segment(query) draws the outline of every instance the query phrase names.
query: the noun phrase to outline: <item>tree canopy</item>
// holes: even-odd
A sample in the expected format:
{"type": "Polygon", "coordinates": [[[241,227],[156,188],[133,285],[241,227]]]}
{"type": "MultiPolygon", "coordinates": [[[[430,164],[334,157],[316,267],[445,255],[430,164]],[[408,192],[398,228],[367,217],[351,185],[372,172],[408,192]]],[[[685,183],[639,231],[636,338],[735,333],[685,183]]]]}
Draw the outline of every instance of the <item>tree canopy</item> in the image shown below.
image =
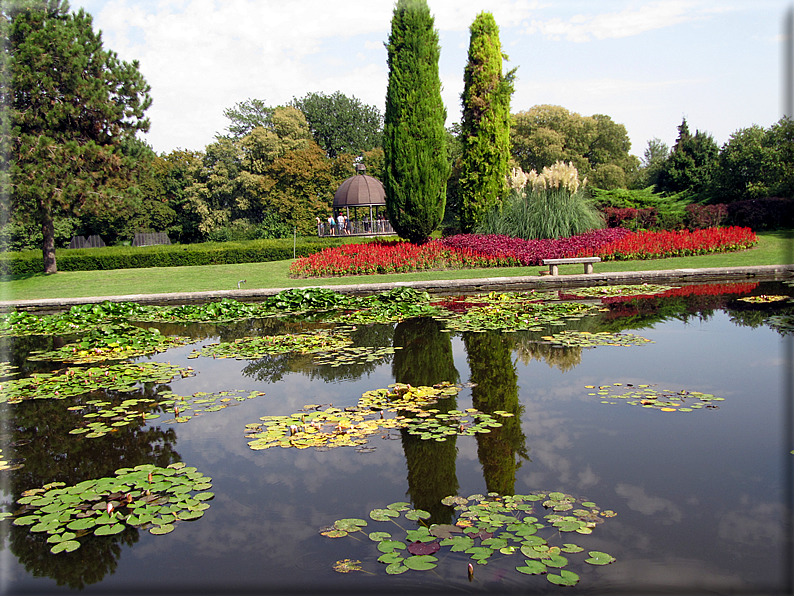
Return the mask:
{"type": "Polygon", "coordinates": [[[113,51],[104,50],[100,33],[94,31],[91,16],[82,10],[69,14],[67,2],[24,1],[4,2],[2,6],[2,22],[4,45],[2,70],[9,73],[9,84],[2,87],[2,125],[3,144],[10,154],[10,167],[5,173],[4,187],[10,188],[11,208],[18,217],[33,219],[42,226],[44,269],[48,274],[57,271],[54,244],[54,215],[120,210],[130,197],[128,181],[135,171],[135,160],[124,153],[137,132],[148,130],[149,122],[143,115],[151,102],[148,85],[138,69],[138,62],[122,62],[113,51]]]}
{"type": "Polygon", "coordinates": [[[293,99],[292,105],[297,108],[304,114],[314,139],[318,145],[324,149],[329,158],[334,158],[343,153],[357,155],[381,146],[383,116],[376,107],[364,104],[355,97],[349,97],[337,91],[330,96],[319,92],[310,93],[300,99],[293,99]]]}
{"type": "Polygon", "coordinates": [[[719,148],[711,135],[698,130],[692,136],[685,118],[678,128],[679,134],[670,154],[659,171],[657,189],[663,192],[674,193],[685,191],[689,191],[695,194],[707,193],[713,189],[713,181],[718,162],[719,148]]]}
{"type": "Polygon", "coordinates": [[[463,115],[461,140],[463,147],[461,173],[459,178],[460,194],[463,202],[460,216],[463,232],[470,232],[475,228],[484,213],[496,204],[507,192],[506,178],[510,153],[510,101],[513,90],[514,69],[503,75],[502,59],[506,57],[502,53],[498,27],[491,13],[481,12],[470,27],[470,41],[467,64],[464,71],[464,90],[462,95],[463,115]]]}
{"type": "Polygon", "coordinates": [[[512,155],[524,171],[535,170],[539,172],[545,167],[551,167],[556,161],[573,162],[582,177],[586,177],[590,185],[608,189],[628,186],[639,164],[639,159],[629,154],[631,145],[625,126],[614,122],[609,116],[601,114],[585,117],[559,106],[551,105],[538,105],[514,115],[511,131],[512,155]]]}
{"type": "Polygon", "coordinates": [[[434,21],[425,0],[398,0],[394,9],[389,39],[387,43],[389,74],[384,125],[384,184],[389,220],[399,235],[413,242],[424,242],[440,223],[444,214],[447,181],[450,171],[446,149],[446,110],[440,95],[441,87],[438,68],[440,50],[437,31],[433,28],[434,21]]]}

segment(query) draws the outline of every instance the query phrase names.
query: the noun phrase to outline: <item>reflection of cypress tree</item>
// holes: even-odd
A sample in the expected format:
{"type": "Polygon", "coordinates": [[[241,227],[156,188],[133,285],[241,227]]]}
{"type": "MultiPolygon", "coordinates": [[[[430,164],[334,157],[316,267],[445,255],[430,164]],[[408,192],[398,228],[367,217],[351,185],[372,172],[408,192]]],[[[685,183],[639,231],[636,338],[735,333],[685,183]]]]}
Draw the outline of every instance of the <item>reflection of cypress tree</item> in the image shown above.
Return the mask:
{"type": "MultiPolygon", "coordinates": [[[[58,481],[73,485],[85,480],[113,476],[116,469],[150,463],[163,467],[181,459],[175,450],[176,434],[174,429],[162,430],[158,427],[127,426],[105,437],[92,439],[69,435],[69,431],[78,426],[81,419],[80,413],[68,411],[72,400],[32,400],[5,406],[9,410],[2,433],[12,439],[7,448],[3,446],[3,455],[9,458],[24,458],[24,468],[2,474],[10,474],[10,487],[13,500],[18,499],[24,490],[40,487],[49,482],[58,481]]],[[[51,554],[46,533],[30,533],[29,527],[11,526],[7,528],[10,534],[10,550],[34,577],[50,576],[57,584],[79,589],[100,581],[104,576],[115,571],[121,552],[121,544],[131,545],[138,541],[138,530],[130,528],[117,535],[105,537],[91,536],[81,539],[81,547],[72,553],[51,554]]],[[[149,386],[134,394],[124,393],[125,398],[150,397],[158,388],[149,386]]],[[[93,397],[112,397],[98,391],[93,397]]]]}
{"type": "Polygon", "coordinates": [[[504,495],[514,494],[516,473],[522,462],[516,458],[528,459],[525,438],[521,428],[521,415],[524,407],[519,404],[517,376],[506,337],[496,332],[465,333],[464,338],[471,375],[473,407],[491,415],[496,409],[512,413],[513,417],[506,418],[496,417],[504,425],[486,434],[477,434],[478,454],[488,492],[494,492],[504,495]]]}
{"type": "Polygon", "coordinates": [[[392,371],[396,381],[416,386],[431,385],[445,381],[454,383],[458,381],[459,374],[454,365],[450,334],[441,332],[441,323],[430,318],[418,318],[399,322],[394,332],[394,347],[403,349],[397,349],[394,356],[392,371]]]}
{"type": "MultiPolygon", "coordinates": [[[[402,430],[402,441],[408,472],[408,495],[414,507],[431,513],[430,523],[447,524],[453,521],[453,510],[440,502],[444,497],[456,494],[459,487],[455,466],[457,453],[456,440],[454,436],[443,441],[423,440],[402,430]]],[[[394,346],[403,348],[395,351],[392,370],[396,382],[414,385],[432,385],[443,381],[458,382],[459,374],[454,364],[450,334],[439,331],[442,325],[431,319],[410,319],[397,324],[394,334],[394,346]]],[[[457,408],[456,398],[445,398],[430,407],[444,412],[457,408]]]]}

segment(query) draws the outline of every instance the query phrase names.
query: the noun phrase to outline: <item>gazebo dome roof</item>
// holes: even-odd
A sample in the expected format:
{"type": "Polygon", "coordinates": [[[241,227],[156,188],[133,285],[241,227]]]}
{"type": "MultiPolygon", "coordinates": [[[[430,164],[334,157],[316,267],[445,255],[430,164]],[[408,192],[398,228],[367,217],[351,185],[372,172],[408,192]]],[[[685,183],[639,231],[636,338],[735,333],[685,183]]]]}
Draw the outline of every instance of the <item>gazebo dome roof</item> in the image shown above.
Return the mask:
{"type": "Polygon", "coordinates": [[[333,206],[334,208],[377,205],[385,205],[385,192],[382,183],[375,178],[364,174],[357,174],[345,180],[340,186],[334,195],[333,206]]]}

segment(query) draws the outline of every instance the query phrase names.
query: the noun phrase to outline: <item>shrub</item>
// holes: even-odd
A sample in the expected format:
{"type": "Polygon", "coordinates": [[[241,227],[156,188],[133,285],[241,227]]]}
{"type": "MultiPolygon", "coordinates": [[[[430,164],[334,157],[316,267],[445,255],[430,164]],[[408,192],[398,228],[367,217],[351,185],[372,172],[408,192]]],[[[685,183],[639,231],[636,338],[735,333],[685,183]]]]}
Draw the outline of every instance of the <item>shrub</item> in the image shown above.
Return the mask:
{"type": "Polygon", "coordinates": [[[733,225],[748,227],[754,230],[770,230],[794,227],[794,199],[780,198],[769,198],[748,200],[731,203],[728,207],[728,222],[733,225]]]}
{"type": "Polygon", "coordinates": [[[621,208],[605,207],[604,212],[607,228],[622,227],[635,230],[653,228],[657,222],[657,212],[655,208],[651,207],[639,209],[633,208],[621,208]]]}
{"type": "MultiPolygon", "coordinates": [[[[86,249],[58,249],[56,253],[59,271],[79,271],[155,267],[187,266],[263,262],[289,259],[293,258],[293,242],[291,238],[280,240],[259,240],[246,242],[204,243],[185,245],[164,245],[144,247],[125,247],[121,246],[86,249]]],[[[0,253],[0,275],[36,274],[43,272],[43,258],[40,249],[15,253],[0,253]]],[[[341,240],[307,237],[297,239],[294,253],[298,256],[306,256],[328,247],[340,245],[341,240]]]]}
{"type": "Polygon", "coordinates": [[[590,230],[605,227],[602,216],[585,197],[581,190],[573,193],[564,188],[529,191],[525,188],[521,190],[513,190],[507,199],[500,205],[488,211],[475,231],[479,234],[493,234],[525,239],[539,239],[562,238],[578,235],[590,230]]]}
{"type": "Polygon", "coordinates": [[[695,230],[721,226],[725,224],[728,214],[728,210],[725,204],[704,205],[694,203],[687,206],[685,218],[686,226],[690,231],[695,230]]]}

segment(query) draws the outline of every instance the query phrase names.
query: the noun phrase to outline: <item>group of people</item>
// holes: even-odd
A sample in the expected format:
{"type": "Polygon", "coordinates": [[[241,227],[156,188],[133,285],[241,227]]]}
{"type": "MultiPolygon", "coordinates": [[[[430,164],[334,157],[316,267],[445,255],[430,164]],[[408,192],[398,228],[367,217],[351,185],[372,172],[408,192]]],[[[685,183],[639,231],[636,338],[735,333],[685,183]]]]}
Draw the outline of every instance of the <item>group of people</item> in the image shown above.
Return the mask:
{"type": "MultiPolygon", "coordinates": [[[[351,222],[345,214],[340,212],[335,219],[334,215],[329,215],[327,220],[328,232],[331,236],[342,235],[351,235],[353,231],[351,222]]],[[[382,212],[370,222],[369,218],[366,215],[363,220],[363,231],[366,233],[373,232],[384,233],[387,221],[385,216],[382,212]]],[[[319,237],[324,235],[324,224],[320,217],[316,217],[319,237]]]]}
{"type": "MultiPolygon", "coordinates": [[[[332,236],[337,235],[337,230],[340,235],[351,235],[349,219],[340,211],[336,219],[331,215],[327,218],[329,231],[332,236]]],[[[319,217],[317,217],[318,231],[319,235],[322,235],[321,230],[322,223],[319,217]]]]}

